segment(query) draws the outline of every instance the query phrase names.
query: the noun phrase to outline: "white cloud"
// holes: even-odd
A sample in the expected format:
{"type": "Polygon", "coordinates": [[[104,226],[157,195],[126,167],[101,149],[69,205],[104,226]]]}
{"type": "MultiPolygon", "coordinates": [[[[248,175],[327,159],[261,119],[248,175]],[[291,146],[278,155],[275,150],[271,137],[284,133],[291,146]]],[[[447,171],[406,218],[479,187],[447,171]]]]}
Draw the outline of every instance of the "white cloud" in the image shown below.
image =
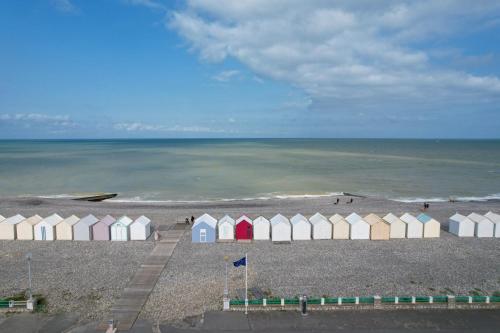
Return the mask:
{"type": "Polygon", "coordinates": [[[416,43],[467,31],[500,14],[500,3],[489,1],[477,1],[473,4],[464,0],[436,1],[432,0],[412,1],[381,0],[377,1],[277,0],[273,1],[261,0],[236,1],[226,0],[188,0],[185,8],[172,13],[168,22],[168,27],[175,30],[188,41],[191,49],[199,53],[201,60],[219,62],[233,57],[247,66],[258,76],[286,82],[300,88],[313,99],[313,104],[344,102],[349,105],[406,103],[410,101],[419,101],[428,104],[450,101],[469,101],[480,96],[484,100],[498,99],[500,91],[500,79],[495,76],[479,76],[445,67],[437,67],[431,60],[432,55],[424,49],[416,47],[416,43]]]}
{"type": "Polygon", "coordinates": [[[240,76],[240,71],[236,70],[224,70],[226,71],[222,71],[212,77],[215,80],[222,82],[227,82],[231,80],[240,76]]]}
{"type": "Polygon", "coordinates": [[[0,122],[9,123],[19,125],[28,128],[35,126],[47,127],[56,128],[74,128],[78,126],[69,116],[65,115],[51,115],[36,113],[18,113],[10,114],[6,113],[4,114],[0,114],[0,122]]]}
{"type": "Polygon", "coordinates": [[[79,9],[75,6],[71,0],[51,0],[52,5],[59,11],[61,12],[68,13],[78,13],[79,9]]]}
{"type": "Polygon", "coordinates": [[[153,9],[165,10],[167,9],[165,5],[158,1],[150,0],[123,0],[127,3],[133,5],[135,5],[147,7],[153,9]]]}
{"type": "Polygon", "coordinates": [[[177,125],[173,126],[157,125],[152,125],[139,122],[124,122],[122,123],[117,123],[113,125],[114,129],[119,131],[134,132],[181,132],[204,133],[222,133],[226,131],[219,129],[214,129],[209,127],[201,126],[185,126],[177,125]]]}

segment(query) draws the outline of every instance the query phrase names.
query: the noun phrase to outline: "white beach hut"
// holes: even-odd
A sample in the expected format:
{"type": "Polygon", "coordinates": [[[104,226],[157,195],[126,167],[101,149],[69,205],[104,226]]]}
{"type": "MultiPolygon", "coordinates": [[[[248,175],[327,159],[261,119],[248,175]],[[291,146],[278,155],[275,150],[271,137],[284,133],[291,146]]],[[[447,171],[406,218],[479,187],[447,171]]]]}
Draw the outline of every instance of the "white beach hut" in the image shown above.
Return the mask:
{"type": "Polygon", "coordinates": [[[17,233],[16,226],[24,220],[25,220],[25,217],[19,214],[16,215],[3,220],[0,223],[0,239],[5,240],[13,240],[17,239],[17,233]]]}
{"type": "Polygon", "coordinates": [[[499,238],[500,238],[500,215],[498,214],[496,214],[490,211],[491,212],[486,213],[485,216],[486,217],[494,223],[494,237],[499,238]]]}
{"type": "Polygon", "coordinates": [[[401,238],[405,238],[406,236],[406,223],[405,223],[399,218],[395,215],[391,213],[390,213],[386,215],[382,218],[390,225],[390,238],[398,239],[401,238]]]}
{"type": "Polygon", "coordinates": [[[486,217],[482,215],[476,213],[472,213],[467,216],[471,220],[475,223],[475,236],[480,238],[485,237],[493,237],[494,233],[494,225],[492,221],[486,217]]]}
{"type": "Polygon", "coordinates": [[[291,225],[289,219],[279,213],[270,220],[271,224],[271,237],[273,242],[278,242],[291,241],[291,225]]]}
{"type": "Polygon", "coordinates": [[[150,219],[144,216],[141,216],[135,220],[130,226],[130,239],[133,240],[146,240],[151,234],[152,225],[150,219]]]}
{"type": "Polygon", "coordinates": [[[35,215],[31,217],[24,220],[16,225],[17,237],[18,240],[33,240],[34,238],[34,226],[40,222],[43,218],[39,215],[35,215]]]}
{"type": "Polygon", "coordinates": [[[81,219],[73,226],[74,240],[84,241],[88,241],[93,240],[92,226],[100,220],[94,216],[95,215],[90,214],[85,217],[81,219]]]}
{"type": "Polygon", "coordinates": [[[457,213],[449,218],[449,227],[448,231],[451,233],[456,235],[460,237],[473,237],[474,235],[475,223],[467,217],[463,215],[457,213]]]}
{"type": "Polygon", "coordinates": [[[56,239],[59,240],[73,240],[73,227],[80,219],[80,218],[74,215],[71,216],[65,219],[56,225],[56,239]]]}
{"type": "Polygon", "coordinates": [[[62,221],[63,221],[63,218],[57,214],[54,214],[50,216],[43,219],[37,224],[35,225],[34,230],[34,236],[35,240],[44,240],[51,241],[56,240],[56,225],[62,221]]]}
{"type": "Polygon", "coordinates": [[[253,220],[253,226],[254,240],[269,240],[270,238],[270,221],[265,218],[261,216],[259,216],[259,217],[253,220]]]}
{"type": "Polygon", "coordinates": [[[423,237],[426,238],[436,238],[440,237],[440,222],[423,213],[422,213],[417,216],[418,220],[423,223],[423,237]]]}
{"type": "Polygon", "coordinates": [[[337,214],[331,216],[329,220],[332,224],[333,228],[333,239],[349,239],[350,237],[350,225],[341,215],[337,214]]]}
{"type": "Polygon", "coordinates": [[[400,218],[407,226],[406,227],[406,237],[409,238],[422,238],[423,236],[423,223],[417,219],[417,218],[412,215],[408,213],[404,213],[400,218]]]}
{"type": "Polygon", "coordinates": [[[111,234],[111,240],[114,241],[126,241],[130,240],[130,226],[133,222],[134,221],[130,218],[126,216],[122,216],[113,223],[110,228],[111,234]]]}
{"type": "Polygon", "coordinates": [[[297,214],[290,219],[290,220],[292,227],[292,239],[295,240],[310,240],[311,238],[311,225],[309,221],[304,216],[300,214],[297,214]]]}
{"type": "Polygon", "coordinates": [[[370,224],[363,219],[362,217],[355,213],[351,213],[350,215],[345,218],[345,219],[350,225],[350,239],[369,239],[370,237],[370,224]]]}
{"type": "Polygon", "coordinates": [[[218,234],[218,240],[223,242],[232,241],[234,240],[234,234],[235,220],[228,215],[225,215],[219,220],[217,224],[218,234]]]}
{"type": "Polygon", "coordinates": [[[311,223],[312,227],[312,238],[315,239],[332,239],[332,224],[326,217],[319,213],[317,213],[310,217],[309,222],[311,223]]]}

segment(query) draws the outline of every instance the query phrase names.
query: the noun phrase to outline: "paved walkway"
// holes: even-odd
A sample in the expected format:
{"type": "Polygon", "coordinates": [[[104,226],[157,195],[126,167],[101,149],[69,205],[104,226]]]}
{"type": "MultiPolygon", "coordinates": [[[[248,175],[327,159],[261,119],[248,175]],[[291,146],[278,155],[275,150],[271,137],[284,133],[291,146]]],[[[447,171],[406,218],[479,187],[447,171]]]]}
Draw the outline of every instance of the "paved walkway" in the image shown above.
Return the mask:
{"type": "MultiPolygon", "coordinates": [[[[185,225],[177,224],[173,226],[161,226],[159,231],[160,235],[160,240],[141,266],[137,271],[132,279],[112,308],[112,317],[117,325],[118,330],[130,330],[134,324],[138,317],[151,292],[154,288],[159,277],[169,260],[176,246],[186,229],[185,225]]],[[[99,328],[105,328],[107,324],[103,323],[99,328]]]]}

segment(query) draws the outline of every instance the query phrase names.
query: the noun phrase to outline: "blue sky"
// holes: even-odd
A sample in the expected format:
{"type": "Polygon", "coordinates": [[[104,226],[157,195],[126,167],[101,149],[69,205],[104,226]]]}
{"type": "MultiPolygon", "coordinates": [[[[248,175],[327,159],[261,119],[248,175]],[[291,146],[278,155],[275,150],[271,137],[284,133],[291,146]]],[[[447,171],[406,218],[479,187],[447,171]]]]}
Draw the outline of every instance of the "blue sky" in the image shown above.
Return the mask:
{"type": "Polygon", "coordinates": [[[0,138],[53,138],[254,137],[343,137],[500,138],[500,5],[492,1],[391,1],[258,0],[236,1],[217,0],[179,1],[141,0],[34,0],[0,2],[0,138]]]}

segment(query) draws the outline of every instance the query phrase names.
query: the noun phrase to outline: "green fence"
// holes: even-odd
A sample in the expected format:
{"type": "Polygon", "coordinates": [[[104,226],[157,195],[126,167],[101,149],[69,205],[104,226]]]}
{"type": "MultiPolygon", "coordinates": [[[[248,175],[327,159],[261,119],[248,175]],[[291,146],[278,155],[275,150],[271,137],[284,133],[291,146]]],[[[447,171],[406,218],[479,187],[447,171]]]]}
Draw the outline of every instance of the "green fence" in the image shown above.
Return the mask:
{"type": "MultiPolygon", "coordinates": [[[[381,304],[396,304],[396,299],[398,304],[410,304],[414,302],[420,304],[431,304],[431,297],[433,303],[448,303],[448,296],[414,296],[402,296],[400,297],[381,297],[381,304]]],[[[488,300],[488,296],[455,296],[455,303],[469,303],[470,300],[473,303],[486,303],[488,300]]],[[[332,298],[324,298],[323,300],[325,305],[339,304],[339,299],[341,300],[341,304],[356,304],[356,297],[334,297],[332,298]]],[[[358,300],[359,304],[375,304],[375,297],[359,297],[358,300]]],[[[299,298],[283,299],[285,305],[299,305],[300,301],[299,298]]],[[[266,300],[266,305],[281,305],[281,298],[271,298],[266,300]]],[[[320,305],[322,298],[308,298],[308,304],[315,305],[320,305]]],[[[245,305],[245,301],[237,299],[230,300],[230,305],[238,306],[245,305]]],[[[263,305],[263,299],[252,299],[248,301],[248,305],[263,305]]],[[[500,303],[500,296],[489,296],[489,302],[492,303],[500,303]]],[[[9,300],[0,300],[0,308],[9,306],[9,300]]]]}

